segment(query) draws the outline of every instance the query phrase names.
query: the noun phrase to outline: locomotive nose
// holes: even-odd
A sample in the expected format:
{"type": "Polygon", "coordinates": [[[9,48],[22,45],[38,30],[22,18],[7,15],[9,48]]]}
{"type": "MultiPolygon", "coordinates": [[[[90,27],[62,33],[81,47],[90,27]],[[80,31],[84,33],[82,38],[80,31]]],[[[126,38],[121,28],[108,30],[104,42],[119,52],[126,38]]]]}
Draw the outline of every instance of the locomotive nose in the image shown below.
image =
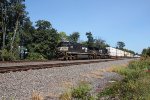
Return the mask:
{"type": "Polygon", "coordinates": [[[64,51],[68,51],[69,48],[67,47],[58,47],[57,50],[63,52],[64,51]]]}

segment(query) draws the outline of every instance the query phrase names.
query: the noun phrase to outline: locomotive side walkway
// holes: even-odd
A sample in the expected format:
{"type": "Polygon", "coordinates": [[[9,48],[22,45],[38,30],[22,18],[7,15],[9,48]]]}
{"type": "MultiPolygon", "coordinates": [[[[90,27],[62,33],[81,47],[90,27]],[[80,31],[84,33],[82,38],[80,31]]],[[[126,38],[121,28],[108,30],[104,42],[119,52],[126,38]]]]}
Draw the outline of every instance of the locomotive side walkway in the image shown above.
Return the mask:
{"type": "Polygon", "coordinates": [[[132,59],[127,59],[123,60],[114,61],[95,63],[89,64],[77,65],[65,67],[56,67],[48,69],[32,70],[25,71],[21,72],[13,72],[1,74],[0,72],[0,100],[3,98],[5,98],[7,100],[14,98],[16,99],[14,100],[27,100],[31,99],[31,96],[33,92],[39,93],[46,98],[44,99],[46,100],[57,100],[57,97],[63,92],[68,90],[68,88],[76,86],[76,85],[82,81],[84,81],[88,82],[92,85],[93,89],[93,91],[96,91],[101,89],[104,88],[107,83],[113,79],[120,79],[120,77],[118,74],[111,72],[106,71],[106,69],[111,67],[114,66],[127,65],[129,61],[134,60],[132,59]]]}

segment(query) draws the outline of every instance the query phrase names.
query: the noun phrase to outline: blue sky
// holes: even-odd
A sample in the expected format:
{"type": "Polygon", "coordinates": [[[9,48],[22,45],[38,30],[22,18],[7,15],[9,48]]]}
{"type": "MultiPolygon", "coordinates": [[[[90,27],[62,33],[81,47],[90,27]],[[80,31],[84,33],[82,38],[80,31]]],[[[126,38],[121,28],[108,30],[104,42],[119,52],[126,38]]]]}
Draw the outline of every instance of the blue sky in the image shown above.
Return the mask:
{"type": "Polygon", "coordinates": [[[32,22],[34,22],[40,19],[46,20],[50,21],[54,28],[55,28],[59,31],[57,32],[63,31],[69,34],[76,31],[80,33],[81,35],[80,40],[86,40],[86,38],[85,33],[90,31],[92,32],[94,37],[97,38],[101,38],[105,40],[109,44],[113,47],[116,46],[117,41],[121,41],[125,42],[126,46],[125,48],[133,50],[136,52],[140,53],[141,52],[143,48],[147,48],[150,44],[150,0],[31,0],[26,0],[26,5],[27,9],[26,9],[29,13],[28,17],[29,16],[32,22]]]}

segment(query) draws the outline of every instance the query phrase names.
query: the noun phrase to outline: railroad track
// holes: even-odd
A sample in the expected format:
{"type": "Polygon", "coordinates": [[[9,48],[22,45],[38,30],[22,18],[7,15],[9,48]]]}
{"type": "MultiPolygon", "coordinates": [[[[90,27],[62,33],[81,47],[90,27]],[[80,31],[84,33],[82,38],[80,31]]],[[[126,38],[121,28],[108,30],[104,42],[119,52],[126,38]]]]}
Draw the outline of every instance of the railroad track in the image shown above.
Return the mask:
{"type": "Polygon", "coordinates": [[[113,61],[117,59],[106,59],[104,60],[96,60],[88,61],[84,61],[80,62],[82,61],[69,62],[65,62],[61,63],[63,62],[58,63],[44,64],[29,65],[22,65],[14,66],[0,67],[0,73],[17,72],[15,71],[26,71],[32,69],[32,70],[39,69],[51,68],[56,67],[61,67],[75,65],[87,64],[94,63],[104,62],[113,61]]]}
{"type": "MultiPolygon", "coordinates": [[[[27,60],[17,60],[15,61],[0,61],[0,64],[7,63],[19,63],[32,62],[49,62],[50,60],[36,60],[31,61],[27,60]]],[[[50,61],[55,61],[57,60],[52,60],[50,61]]]]}

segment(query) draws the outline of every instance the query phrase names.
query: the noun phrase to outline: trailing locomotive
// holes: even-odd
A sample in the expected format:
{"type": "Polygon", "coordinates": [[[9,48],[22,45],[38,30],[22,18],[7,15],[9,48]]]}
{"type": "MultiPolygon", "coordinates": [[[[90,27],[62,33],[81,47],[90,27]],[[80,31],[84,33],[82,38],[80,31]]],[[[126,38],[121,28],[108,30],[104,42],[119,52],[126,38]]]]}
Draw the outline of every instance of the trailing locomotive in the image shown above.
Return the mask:
{"type": "Polygon", "coordinates": [[[64,41],[66,42],[60,42],[58,46],[57,47],[57,57],[58,59],[67,60],[83,59],[94,59],[105,58],[109,58],[108,50],[106,49],[99,49],[95,47],[85,47],[81,45],[83,44],[70,42],[68,41],[64,41]]]}

